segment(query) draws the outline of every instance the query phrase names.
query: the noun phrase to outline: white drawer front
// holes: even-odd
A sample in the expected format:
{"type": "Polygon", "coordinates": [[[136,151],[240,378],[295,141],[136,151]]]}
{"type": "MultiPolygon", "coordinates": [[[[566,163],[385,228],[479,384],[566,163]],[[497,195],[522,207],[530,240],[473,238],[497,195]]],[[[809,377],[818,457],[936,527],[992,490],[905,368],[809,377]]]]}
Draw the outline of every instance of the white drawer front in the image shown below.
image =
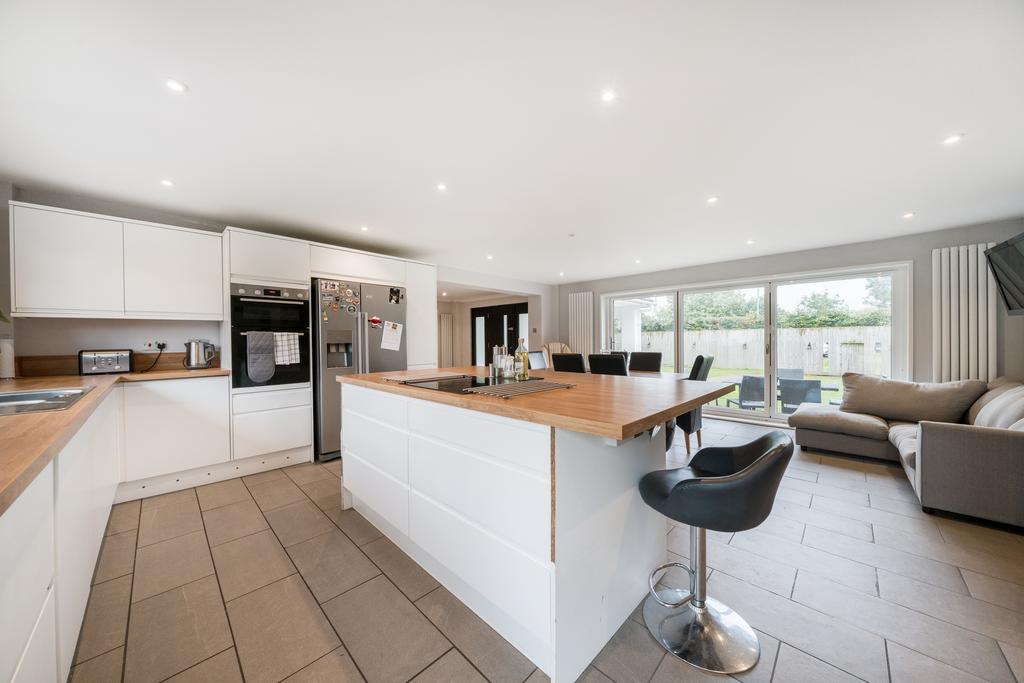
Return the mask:
{"type": "Polygon", "coordinates": [[[307,446],[312,444],[312,406],[300,406],[275,410],[233,415],[233,454],[235,459],[239,459],[307,446]]]}
{"type": "Polygon", "coordinates": [[[409,481],[408,468],[408,434],[349,410],[343,412],[343,446],[346,454],[351,453],[405,484],[409,481]]]}
{"type": "Polygon", "coordinates": [[[425,435],[454,444],[471,452],[480,453],[547,476],[550,469],[550,428],[422,400],[409,400],[409,428],[412,433],[425,435]]]}
{"type": "Polygon", "coordinates": [[[15,671],[20,657],[29,639],[48,594],[48,589],[55,572],[54,543],[54,467],[50,463],[0,517],[0,601],[2,606],[3,636],[0,640],[0,680],[10,680],[15,671]]]}
{"type": "Polygon", "coordinates": [[[440,507],[413,491],[410,497],[410,536],[412,540],[532,634],[544,642],[551,642],[551,600],[550,565],[538,562],[471,524],[464,519],[440,507]]]}
{"type": "Polygon", "coordinates": [[[451,508],[527,552],[539,561],[547,561],[550,556],[550,480],[503,464],[496,460],[471,454],[434,440],[413,436],[410,440],[410,484],[414,490],[451,508]]]}
{"type": "Polygon", "coordinates": [[[361,459],[346,452],[344,459],[344,467],[345,487],[357,498],[405,535],[409,535],[409,491],[408,486],[388,476],[361,459]]]}
{"type": "Polygon", "coordinates": [[[401,396],[380,391],[367,389],[349,384],[343,384],[342,404],[343,408],[353,410],[378,421],[398,429],[404,430],[408,428],[408,421],[407,417],[410,400],[401,396]]]}
{"type": "Polygon", "coordinates": [[[312,388],[307,388],[297,389],[280,390],[252,393],[241,393],[233,395],[232,406],[232,413],[237,414],[299,406],[312,405],[312,388]]]}
{"type": "Polygon", "coordinates": [[[45,602],[36,622],[29,641],[26,646],[17,670],[12,679],[12,683],[35,683],[62,680],[57,670],[57,655],[55,634],[56,628],[56,617],[53,590],[51,589],[46,593],[45,602]]]}

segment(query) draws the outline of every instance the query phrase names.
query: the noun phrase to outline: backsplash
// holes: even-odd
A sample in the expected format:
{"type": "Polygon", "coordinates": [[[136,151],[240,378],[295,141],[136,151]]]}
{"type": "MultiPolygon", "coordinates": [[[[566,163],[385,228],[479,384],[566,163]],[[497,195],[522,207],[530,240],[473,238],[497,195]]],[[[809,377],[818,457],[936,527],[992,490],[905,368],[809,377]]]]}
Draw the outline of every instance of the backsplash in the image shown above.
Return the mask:
{"type": "Polygon", "coordinates": [[[14,324],[15,350],[17,356],[61,355],[75,354],[82,349],[128,348],[139,352],[157,350],[145,347],[147,342],[167,341],[169,352],[183,352],[185,341],[193,338],[206,339],[220,347],[220,323],[213,321],[116,320],[95,319],[17,318],[14,324]]]}

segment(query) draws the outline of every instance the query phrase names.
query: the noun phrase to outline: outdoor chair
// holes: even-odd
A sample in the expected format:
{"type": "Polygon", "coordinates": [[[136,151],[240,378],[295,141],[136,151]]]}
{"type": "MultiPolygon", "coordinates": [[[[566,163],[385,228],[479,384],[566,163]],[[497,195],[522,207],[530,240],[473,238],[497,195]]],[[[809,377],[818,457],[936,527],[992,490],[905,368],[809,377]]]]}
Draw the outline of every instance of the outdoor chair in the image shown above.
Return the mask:
{"type": "Polygon", "coordinates": [[[741,381],[738,399],[727,399],[727,406],[735,406],[745,410],[763,410],[765,407],[765,385],[763,376],[756,376],[744,375],[741,381]]]}
{"type": "Polygon", "coordinates": [[[789,414],[794,413],[801,403],[821,403],[821,380],[791,379],[779,379],[779,386],[783,414],[789,414]]]}

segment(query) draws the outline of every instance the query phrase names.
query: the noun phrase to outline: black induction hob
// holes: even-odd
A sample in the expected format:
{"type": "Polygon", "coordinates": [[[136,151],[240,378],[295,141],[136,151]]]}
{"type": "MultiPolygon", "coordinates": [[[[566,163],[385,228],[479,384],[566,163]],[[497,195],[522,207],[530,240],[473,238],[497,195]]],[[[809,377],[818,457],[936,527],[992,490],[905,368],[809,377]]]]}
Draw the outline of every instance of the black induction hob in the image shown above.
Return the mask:
{"type": "MultiPolygon", "coordinates": [[[[487,377],[480,377],[467,375],[462,376],[423,381],[422,382],[410,381],[405,382],[408,386],[452,393],[462,393],[468,389],[495,385],[516,383],[513,378],[501,378],[495,379],[487,377]]],[[[529,380],[543,379],[540,377],[530,377],[529,380]]]]}

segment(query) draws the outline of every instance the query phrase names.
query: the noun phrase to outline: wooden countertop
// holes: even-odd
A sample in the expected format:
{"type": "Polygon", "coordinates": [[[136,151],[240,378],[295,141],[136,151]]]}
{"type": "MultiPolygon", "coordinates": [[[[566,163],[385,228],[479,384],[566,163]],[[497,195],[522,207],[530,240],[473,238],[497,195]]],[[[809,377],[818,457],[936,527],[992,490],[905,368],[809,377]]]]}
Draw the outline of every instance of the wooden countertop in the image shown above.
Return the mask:
{"type": "Polygon", "coordinates": [[[111,375],[77,376],[52,376],[0,380],[0,392],[92,387],[89,392],[68,409],[63,410],[0,416],[0,515],[4,512],[64,447],[118,383],[218,376],[230,375],[230,369],[210,368],[199,370],[177,370],[111,375]]]}
{"type": "Polygon", "coordinates": [[[402,371],[343,376],[336,378],[341,382],[526,421],[619,440],[626,439],[731,392],[734,385],[726,383],[692,381],[677,373],[642,373],[624,377],[538,370],[531,371],[531,376],[577,385],[570,389],[559,389],[505,399],[474,394],[456,394],[416,387],[385,380],[388,376],[430,376],[449,372],[486,377],[488,370],[482,367],[472,366],[437,370],[402,371]]]}

